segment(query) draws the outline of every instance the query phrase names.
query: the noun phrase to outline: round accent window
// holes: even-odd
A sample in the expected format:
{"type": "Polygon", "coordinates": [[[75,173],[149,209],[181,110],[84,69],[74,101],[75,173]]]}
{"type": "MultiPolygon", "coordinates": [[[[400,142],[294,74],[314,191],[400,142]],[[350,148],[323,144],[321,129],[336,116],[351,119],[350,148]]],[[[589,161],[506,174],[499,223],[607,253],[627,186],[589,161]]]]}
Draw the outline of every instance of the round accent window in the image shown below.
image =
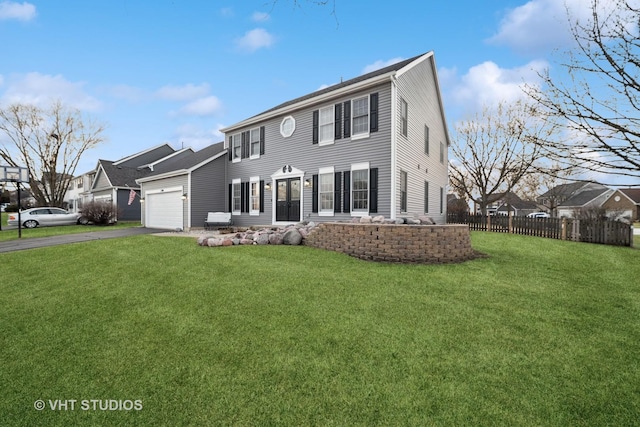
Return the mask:
{"type": "Polygon", "coordinates": [[[620,196],[615,196],[614,199],[617,203],[618,202],[620,201],[620,196]]]}
{"type": "Polygon", "coordinates": [[[291,116],[286,116],[282,121],[280,127],[280,132],[282,136],[286,138],[291,136],[294,133],[295,129],[295,119],[291,116]]]}

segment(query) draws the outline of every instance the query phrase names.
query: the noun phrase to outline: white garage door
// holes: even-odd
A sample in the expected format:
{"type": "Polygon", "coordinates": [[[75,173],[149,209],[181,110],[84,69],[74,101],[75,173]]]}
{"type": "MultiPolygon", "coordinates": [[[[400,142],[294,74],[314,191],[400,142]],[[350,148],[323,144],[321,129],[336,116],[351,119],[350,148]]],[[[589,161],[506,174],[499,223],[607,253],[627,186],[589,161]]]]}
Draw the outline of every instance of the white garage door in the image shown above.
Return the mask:
{"type": "Polygon", "coordinates": [[[150,228],[169,229],[183,229],[183,208],[182,193],[179,191],[166,192],[147,194],[146,201],[146,227],[150,228]]]}

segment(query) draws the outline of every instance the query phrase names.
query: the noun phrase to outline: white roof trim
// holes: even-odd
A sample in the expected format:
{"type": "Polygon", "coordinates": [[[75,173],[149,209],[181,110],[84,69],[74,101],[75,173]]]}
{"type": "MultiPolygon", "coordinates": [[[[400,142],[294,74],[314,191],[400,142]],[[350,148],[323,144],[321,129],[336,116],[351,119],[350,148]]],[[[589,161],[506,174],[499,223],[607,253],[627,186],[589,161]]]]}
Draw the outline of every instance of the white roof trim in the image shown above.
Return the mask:
{"type": "Polygon", "coordinates": [[[112,164],[117,165],[124,162],[132,159],[139,156],[157,149],[166,145],[167,146],[172,147],[167,143],[163,143],[143,151],[134,154],[119,160],[115,162],[112,164]]]}
{"type": "Polygon", "coordinates": [[[162,179],[188,174],[213,161],[227,154],[227,150],[223,150],[215,155],[187,169],[182,169],[171,171],[161,174],[137,179],[136,183],[141,184],[139,183],[149,182],[162,179]]]}

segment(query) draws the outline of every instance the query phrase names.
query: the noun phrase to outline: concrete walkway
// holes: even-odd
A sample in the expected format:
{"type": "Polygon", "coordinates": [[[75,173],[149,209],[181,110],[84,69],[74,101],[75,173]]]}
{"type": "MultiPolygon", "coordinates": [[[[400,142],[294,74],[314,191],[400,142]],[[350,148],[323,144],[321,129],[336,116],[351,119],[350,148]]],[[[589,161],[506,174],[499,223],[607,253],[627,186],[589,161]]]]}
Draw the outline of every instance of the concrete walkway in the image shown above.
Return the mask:
{"type": "Polygon", "coordinates": [[[141,227],[133,227],[129,228],[72,234],[40,238],[25,238],[4,242],[0,242],[0,253],[45,247],[71,243],[81,242],[131,236],[143,234],[161,233],[167,230],[154,229],[141,227]]]}

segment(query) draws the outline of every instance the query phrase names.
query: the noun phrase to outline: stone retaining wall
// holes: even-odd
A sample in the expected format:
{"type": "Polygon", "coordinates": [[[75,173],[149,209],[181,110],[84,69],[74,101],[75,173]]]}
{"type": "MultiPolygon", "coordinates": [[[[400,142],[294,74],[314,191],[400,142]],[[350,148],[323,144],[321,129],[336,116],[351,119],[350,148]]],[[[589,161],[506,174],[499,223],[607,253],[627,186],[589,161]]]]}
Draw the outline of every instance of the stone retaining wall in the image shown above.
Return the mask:
{"type": "Polygon", "coordinates": [[[408,263],[449,263],[466,261],[475,258],[476,254],[471,246],[469,226],[465,225],[405,225],[383,224],[341,223],[319,223],[309,234],[302,244],[313,247],[340,252],[362,259],[376,261],[408,263]]]}

